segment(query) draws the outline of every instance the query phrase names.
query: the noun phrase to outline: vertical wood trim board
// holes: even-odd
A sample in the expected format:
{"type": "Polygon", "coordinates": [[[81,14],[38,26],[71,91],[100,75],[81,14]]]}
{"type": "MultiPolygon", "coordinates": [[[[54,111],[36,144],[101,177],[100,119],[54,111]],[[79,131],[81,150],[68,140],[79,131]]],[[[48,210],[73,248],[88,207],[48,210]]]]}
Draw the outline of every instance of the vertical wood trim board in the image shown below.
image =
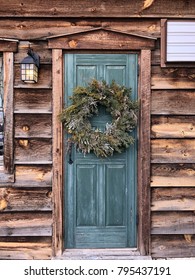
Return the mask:
{"type": "Polygon", "coordinates": [[[141,50],[140,65],[141,65],[140,78],[140,88],[139,86],[140,100],[139,132],[140,138],[139,138],[138,161],[138,206],[139,216],[138,235],[140,253],[143,255],[148,255],[150,246],[150,107],[151,85],[151,50],[141,50]]]}
{"type": "Polygon", "coordinates": [[[52,56],[53,66],[52,70],[53,90],[52,92],[53,96],[53,118],[52,122],[53,126],[53,241],[52,239],[53,247],[53,256],[59,256],[62,254],[63,242],[63,223],[62,216],[63,210],[62,212],[63,192],[63,178],[62,174],[63,166],[63,143],[62,136],[63,138],[62,129],[62,125],[58,118],[58,116],[61,111],[63,103],[63,61],[62,50],[52,49],[52,56]]]}
{"type": "Polygon", "coordinates": [[[4,100],[5,120],[5,124],[4,141],[5,145],[4,146],[4,165],[6,172],[11,173],[9,174],[13,173],[13,95],[14,87],[13,89],[14,79],[14,72],[13,68],[14,62],[14,56],[12,52],[4,52],[3,56],[4,70],[4,100]]]}

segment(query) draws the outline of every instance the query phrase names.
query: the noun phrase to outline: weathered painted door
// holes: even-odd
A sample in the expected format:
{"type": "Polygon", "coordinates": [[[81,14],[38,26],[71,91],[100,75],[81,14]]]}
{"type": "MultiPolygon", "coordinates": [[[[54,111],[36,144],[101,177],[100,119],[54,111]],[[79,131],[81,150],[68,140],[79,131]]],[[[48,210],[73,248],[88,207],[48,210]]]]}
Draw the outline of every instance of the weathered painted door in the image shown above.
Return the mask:
{"type": "MultiPolygon", "coordinates": [[[[101,159],[97,158],[94,154],[84,155],[74,150],[71,155],[73,163],[69,164],[69,155],[66,155],[65,162],[65,248],[115,248],[136,247],[136,166],[137,148],[135,144],[121,154],[116,154],[112,157],[101,159]]],[[[79,85],[85,85],[93,78],[100,80],[106,80],[109,84],[113,79],[118,83],[132,88],[133,98],[137,97],[137,56],[134,54],[65,54],[65,100],[66,104],[70,104],[69,96],[71,96],[73,88],[79,85]]],[[[91,120],[92,126],[104,129],[107,122],[111,121],[110,115],[106,113],[105,108],[100,108],[98,116],[94,116],[91,120]]]]}

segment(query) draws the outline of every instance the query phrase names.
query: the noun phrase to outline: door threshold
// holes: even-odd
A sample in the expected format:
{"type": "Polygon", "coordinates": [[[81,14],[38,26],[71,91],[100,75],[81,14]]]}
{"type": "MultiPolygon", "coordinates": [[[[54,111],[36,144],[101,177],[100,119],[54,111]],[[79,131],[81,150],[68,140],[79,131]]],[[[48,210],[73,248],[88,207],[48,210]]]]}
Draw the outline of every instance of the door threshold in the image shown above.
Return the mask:
{"type": "Polygon", "coordinates": [[[135,248],[130,248],[132,249],[127,248],[121,249],[116,248],[118,249],[66,249],[61,256],[56,257],[53,259],[70,260],[148,260],[152,259],[151,256],[144,256],[140,255],[140,252],[135,248]]]}

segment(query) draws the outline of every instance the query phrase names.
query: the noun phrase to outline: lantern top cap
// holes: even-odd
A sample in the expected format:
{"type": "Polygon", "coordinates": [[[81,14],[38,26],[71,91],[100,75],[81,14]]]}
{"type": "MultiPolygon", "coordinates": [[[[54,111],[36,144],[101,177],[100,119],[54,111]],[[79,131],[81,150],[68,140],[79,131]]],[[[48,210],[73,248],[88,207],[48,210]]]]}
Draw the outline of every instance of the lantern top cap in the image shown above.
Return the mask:
{"type": "Polygon", "coordinates": [[[40,65],[40,58],[38,54],[34,52],[30,49],[29,49],[27,53],[28,55],[28,56],[24,58],[21,62],[21,64],[35,64],[38,68],[40,65]]]}

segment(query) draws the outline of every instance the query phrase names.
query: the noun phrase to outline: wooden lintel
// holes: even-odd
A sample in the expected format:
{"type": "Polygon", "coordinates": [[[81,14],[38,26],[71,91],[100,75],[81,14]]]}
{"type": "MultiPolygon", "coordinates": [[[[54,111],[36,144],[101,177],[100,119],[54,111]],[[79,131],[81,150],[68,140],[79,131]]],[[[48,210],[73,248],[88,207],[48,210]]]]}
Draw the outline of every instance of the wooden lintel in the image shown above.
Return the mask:
{"type": "Polygon", "coordinates": [[[14,41],[2,39],[0,37],[0,52],[17,52],[18,50],[18,43],[15,39],[14,41]]]}
{"type": "Polygon", "coordinates": [[[57,37],[53,37],[48,39],[48,48],[56,49],[75,50],[85,49],[98,50],[96,49],[105,50],[126,50],[155,49],[155,40],[156,38],[123,32],[118,31],[109,29],[99,28],[95,28],[97,29],[89,30],[84,32],[80,32],[72,34],[66,34],[63,36],[57,37]]]}

